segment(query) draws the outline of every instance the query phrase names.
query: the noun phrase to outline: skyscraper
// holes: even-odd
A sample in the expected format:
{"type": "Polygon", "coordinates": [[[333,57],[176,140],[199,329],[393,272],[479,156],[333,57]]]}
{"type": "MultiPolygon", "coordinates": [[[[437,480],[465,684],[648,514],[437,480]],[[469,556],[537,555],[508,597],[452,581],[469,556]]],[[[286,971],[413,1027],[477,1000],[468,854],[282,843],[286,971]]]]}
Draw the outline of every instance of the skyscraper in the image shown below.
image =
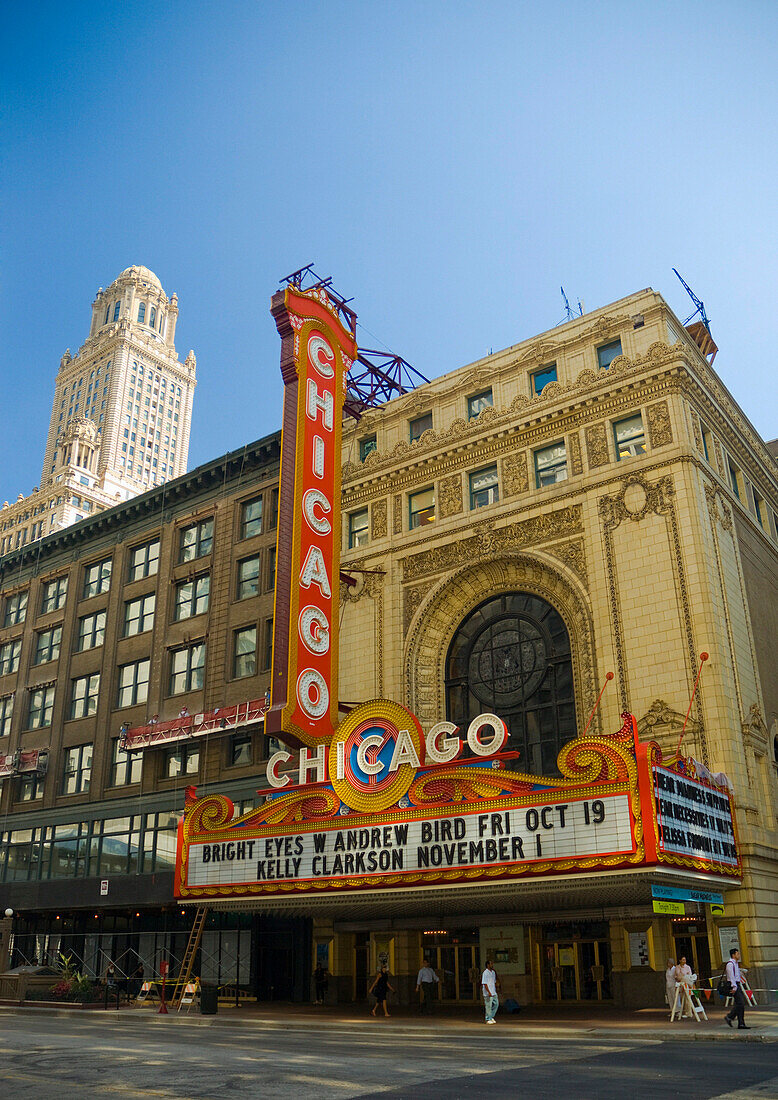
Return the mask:
{"type": "Polygon", "coordinates": [[[45,450],[40,487],[0,509],[0,555],[8,551],[182,474],[186,471],[196,367],[195,355],[191,350],[182,365],[173,345],[179,306],[175,292],[169,299],[155,274],[141,265],[125,269],[107,289],[100,288],[93,303],[89,335],[74,357],[68,348],[62,357],[56,378],[53,404],[45,450]]]}

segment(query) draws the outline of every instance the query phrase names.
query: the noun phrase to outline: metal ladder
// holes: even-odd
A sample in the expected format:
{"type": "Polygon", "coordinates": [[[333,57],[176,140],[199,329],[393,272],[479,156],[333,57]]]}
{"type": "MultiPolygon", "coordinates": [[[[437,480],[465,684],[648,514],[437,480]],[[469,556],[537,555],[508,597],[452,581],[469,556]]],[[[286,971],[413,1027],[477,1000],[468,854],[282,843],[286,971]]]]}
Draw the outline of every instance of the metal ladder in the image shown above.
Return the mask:
{"type": "Polygon", "coordinates": [[[197,909],[187,945],[178,976],[176,980],[170,1000],[171,1006],[180,1008],[180,1002],[187,985],[189,983],[197,951],[201,941],[208,910],[206,906],[197,909]]]}

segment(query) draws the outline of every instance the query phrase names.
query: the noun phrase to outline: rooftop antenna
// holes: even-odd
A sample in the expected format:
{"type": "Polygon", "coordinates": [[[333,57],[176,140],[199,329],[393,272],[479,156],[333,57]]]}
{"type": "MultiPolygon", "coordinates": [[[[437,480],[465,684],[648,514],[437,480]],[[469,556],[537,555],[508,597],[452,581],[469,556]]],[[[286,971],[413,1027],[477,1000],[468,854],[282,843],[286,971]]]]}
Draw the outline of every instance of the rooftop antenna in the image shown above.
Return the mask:
{"type": "Polygon", "coordinates": [[[709,320],[704,304],[696,295],[677,270],[673,267],[673,271],[696,307],[692,314],[683,321],[684,326],[698,345],[708,362],[712,364],[715,358],[718,349],[712,337],[709,320]],[[700,320],[693,325],[689,324],[699,315],[700,320]],[[705,333],[701,331],[704,327],[705,333]]]}
{"type": "Polygon", "coordinates": [[[559,287],[565,311],[565,316],[558,324],[562,324],[575,319],[580,316],[583,316],[583,308],[580,299],[577,300],[577,312],[575,312],[571,306],[563,287],[559,287]]]}

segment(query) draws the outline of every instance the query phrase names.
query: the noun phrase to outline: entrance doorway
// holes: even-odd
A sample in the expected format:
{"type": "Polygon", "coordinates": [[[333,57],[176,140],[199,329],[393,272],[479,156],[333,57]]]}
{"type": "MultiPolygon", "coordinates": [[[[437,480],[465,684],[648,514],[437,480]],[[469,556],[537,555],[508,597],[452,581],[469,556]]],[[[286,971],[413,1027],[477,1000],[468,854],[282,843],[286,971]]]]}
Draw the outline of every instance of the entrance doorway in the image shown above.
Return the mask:
{"type": "Polygon", "coordinates": [[[480,999],[480,980],[478,930],[465,930],[460,933],[442,933],[430,943],[425,934],[423,946],[423,955],[430,960],[431,966],[439,976],[438,997],[443,1002],[459,1002],[474,1003],[480,999]]]}
{"type": "Polygon", "coordinates": [[[711,964],[710,947],[707,932],[704,925],[687,923],[673,922],[673,935],[676,963],[682,957],[686,958],[688,964],[700,978],[707,978],[711,976],[711,964]]]}
{"type": "Polygon", "coordinates": [[[607,934],[607,925],[593,926],[588,930],[589,934],[572,937],[569,929],[548,931],[541,946],[541,971],[543,1000],[551,1002],[587,1002],[612,1000],[610,943],[607,934]]]}

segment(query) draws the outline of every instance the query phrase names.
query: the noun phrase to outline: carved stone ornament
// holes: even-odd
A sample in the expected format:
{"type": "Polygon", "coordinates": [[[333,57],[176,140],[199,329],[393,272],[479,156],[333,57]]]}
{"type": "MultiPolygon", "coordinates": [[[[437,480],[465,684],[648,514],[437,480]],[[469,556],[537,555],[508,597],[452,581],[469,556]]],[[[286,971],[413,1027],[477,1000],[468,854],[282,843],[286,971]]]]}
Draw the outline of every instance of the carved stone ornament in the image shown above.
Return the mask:
{"type": "Polygon", "coordinates": [[[672,427],[667,402],[661,401],[647,407],[647,413],[650,443],[653,449],[673,442],[672,427]]]}
{"type": "Polygon", "coordinates": [[[555,512],[519,521],[495,530],[494,521],[489,521],[477,526],[469,537],[424,551],[404,559],[402,563],[404,584],[426,576],[459,567],[464,564],[563,536],[582,532],[582,510],[580,505],[570,505],[555,512]]]}
{"type": "MultiPolygon", "coordinates": [[[[653,701],[647,712],[636,723],[641,740],[656,740],[662,748],[675,750],[686,716],[685,714],[674,710],[664,700],[658,699],[653,701]]],[[[684,735],[684,751],[687,755],[692,745],[696,744],[698,736],[702,730],[701,723],[690,715],[684,735]]]]}
{"type": "Polygon", "coordinates": [[[537,342],[532,344],[519,359],[519,364],[525,365],[550,363],[557,359],[558,351],[556,345],[546,342],[537,342]]]}
{"type": "Polygon", "coordinates": [[[527,457],[525,450],[506,456],[502,461],[502,488],[503,494],[506,498],[527,492],[529,487],[527,457]]]}
{"type": "Polygon", "coordinates": [[[588,587],[588,577],[584,539],[578,539],[551,545],[545,548],[546,552],[557,558],[574,571],[588,587]]]}
{"type": "Polygon", "coordinates": [[[748,746],[758,755],[763,756],[767,754],[769,738],[769,733],[760,708],[758,704],[754,703],[750,706],[748,715],[742,723],[742,728],[744,743],[748,746]]]}
{"type": "Polygon", "coordinates": [[[440,480],[438,488],[439,513],[442,518],[462,513],[463,506],[462,478],[460,474],[455,474],[440,480]]]}
{"type": "Polygon", "coordinates": [[[671,477],[665,476],[650,484],[642,474],[634,474],[625,479],[621,491],[612,496],[601,497],[599,501],[599,510],[604,526],[609,529],[615,529],[622,521],[627,519],[638,522],[651,512],[666,516],[671,509],[671,501],[674,495],[674,489],[671,477]]]}
{"type": "Polygon", "coordinates": [[[407,634],[408,629],[413,618],[425,595],[429,590],[427,584],[422,584],[415,586],[405,588],[403,594],[404,607],[403,624],[404,626],[403,633],[407,634]]]}
{"type": "Polygon", "coordinates": [[[393,534],[401,534],[403,529],[403,498],[402,494],[396,494],[393,499],[393,534]]]}
{"type": "Polygon", "coordinates": [[[371,534],[372,540],[376,541],[385,537],[388,533],[387,502],[386,497],[373,502],[371,512],[371,534]]]}
{"type": "Polygon", "coordinates": [[[609,464],[609,458],[606,429],[604,423],[596,423],[586,427],[585,434],[588,466],[591,470],[609,464]]]}
{"type": "Polygon", "coordinates": [[[583,470],[580,437],[578,431],[572,431],[568,438],[568,443],[570,458],[570,467],[572,476],[576,476],[582,474],[583,470]]]}

